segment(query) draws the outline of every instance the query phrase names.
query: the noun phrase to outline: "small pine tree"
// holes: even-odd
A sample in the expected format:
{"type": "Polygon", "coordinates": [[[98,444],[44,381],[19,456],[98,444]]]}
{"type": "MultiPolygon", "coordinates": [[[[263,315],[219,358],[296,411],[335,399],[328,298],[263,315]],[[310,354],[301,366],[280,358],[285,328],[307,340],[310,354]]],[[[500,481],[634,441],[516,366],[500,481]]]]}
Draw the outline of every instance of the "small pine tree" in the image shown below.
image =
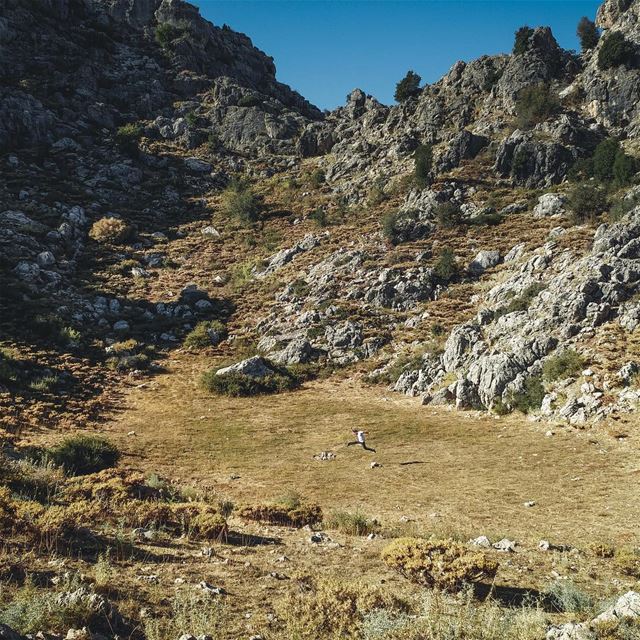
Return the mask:
{"type": "Polygon", "coordinates": [[[431,145],[420,144],[416,149],[414,155],[415,166],[414,171],[414,181],[416,185],[421,188],[428,186],[429,182],[430,174],[433,164],[433,150],[431,145]]]}
{"type": "Polygon", "coordinates": [[[593,171],[594,177],[603,182],[607,182],[613,180],[613,167],[617,156],[620,151],[620,146],[618,141],[612,138],[609,138],[599,143],[595,150],[593,158],[593,171]]]}
{"type": "Polygon", "coordinates": [[[398,102],[403,102],[408,99],[417,95],[420,93],[419,85],[421,81],[421,76],[411,70],[409,70],[404,78],[397,83],[394,98],[398,102]]]}
{"type": "Polygon", "coordinates": [[[513,49],[513,55],[519,55],[525,53],[529,48],[529,41],[531,36],[533,35],[534,31],[531,27],[525,25],[521,27],[516,31],[513,49]]]}
{"type": "Polygon", "coordinates": [[[595,23],[587,17],[583,16],[578,23],[576,32],[580,42],[582,50],[585,51],[595,48],[599,40],[599,32],[595,23]]]}
{"type": "Polygon", "coordinates": [[[623,65],[629,66],[635,54],[635,48],[633,44],[627,40],[622,32],[614,31],[606,35],[598,53],[598,65],[601,70],[605,70],[623,65]]]}
{"type": "Polygon", "coordinates": [[[627,185],[631,182],[632,178],[636,172],[637,168],[635,159],[629,156],[620,148],[617,152],[613,166],[613,174],[614,182],[619,186],[623,186],[627,185]]]}

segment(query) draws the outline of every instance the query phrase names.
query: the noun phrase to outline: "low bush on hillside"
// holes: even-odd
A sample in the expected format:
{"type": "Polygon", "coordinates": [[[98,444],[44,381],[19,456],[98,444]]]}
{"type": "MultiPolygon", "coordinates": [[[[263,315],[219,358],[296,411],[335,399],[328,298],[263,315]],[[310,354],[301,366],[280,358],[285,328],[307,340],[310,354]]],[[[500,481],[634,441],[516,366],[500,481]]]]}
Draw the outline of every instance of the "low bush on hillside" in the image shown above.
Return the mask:
{"type": "Polygon", "coordinates": [[[184,343],[185,347],[200,349],[215,345],[224,340],[227,336],[227,330],[225,326],[222,322],[215,320],[199,322],[196,326],[185,338],[184,343]]]}
{"type": "Polygon", "coordinates": [[[201,386],[206,390],[221,395],[233,397],[244,397],[285,392],[294,389],[299,386],[299,381],[285,369],[279,369],[274,373],[259,378],[236,372],[218,375],[215,368],[202,373],[201,386]]]}
{"type": "Polygon", "coordinates": [[[272,503],[246,506],[240,509],[238,513],[241,518],[248,520],[283,526],[288,526],[298,528],[309,525],[310,526],[322,522],[323,516],[322,511],[320,506],[316,504],[307,504],[302,501],[286,502],[279,502],[275,501],[272,503]]]}
{"type": "Polygon", "coordinates": [[[138,152],[138,144],[143,132],[142,126],[136,123],[128,123],[121,126],[116,130],[115,141],[122,151],[134,154],[138,152]]]}
{"type": "Polygon", "coordinates": [[[451,202],[445,202],[438,205],[435,210],[435,217],[439,226],[443,228],[454,228],[461,224],[463,219],[462,212],[459,206],[451,202]]]}
{"type": "Polygon", "coordinates": [[[320,227],[326,227],[329,223],[329,222],[326,210],[321,206],[320,206],[315,209],[308,215],[308,219],[312,220],[314,222],[320,227]]]}
{"type": "Polygon", "coordinates": [[[244,224],[250,224],[256,222],[259,216],[260,208],[260,203],[259,199],[248,184],[243,181],[236,180],[231,182],[222,194],[221,200],[222,210],[225,215],[236,218],[244,224]]]}
{"type": "Polygon", "coordinates": [[[444,282],[448,282],[454,279],[459,273],[459,268],[455,254],[451,248],[445,246],[439,253],[436,261],[433,267],[435,275],[444,282]]]}
{"type": "Polygon", "coordinates": [[[547,605],[552,607],[556,611],[564,613],[587,613],[592,611],[594,606],[594,602],[591,596],[580,589],[571,580],[555,580],[543,594],[543,598],[547,605]]]}
{"type": "Polygon", "coordinates": [[[564,379],[577,376],[581,372],[584,367],[584,360],[574,349],[567,349],[557,355],[548,358],[543,365],[543,379],[548,382],[564,379]]]}
{"type": "Polygon", "coordinates": [[[383,217],[382,226],[382,230],[383,236],[390,244],[394,245],[398,244],[398,240],[396,228],[396,224],[398,219],[398,214],[395,212],[389,212],[383,217]]]}
{"type": "Polygon", "coordinates": [[[420,144],[416,149],[414,153],[414,182],[417,187],[423,188],[429,185],[431,176],[431,172],[433,165],[433,149],[431,145],[427,144],[420,144]]]}
{"type": "Polygon", "coordinates": [[[122,220],[117,218],[105,217],[96,221],[92,226],[89,232],[89,236],[94,240],[101,243],[122,243],[128,240],[132,237],[133,231],[132,227],[122,220]]]}
{"type": "Polygon", "coordinates": [[[168,49],[176,39],[189,35],[190,31],[189,24],[185,21],[180,21],[176,24],[161,22],[157,24],[155,31],[155,38],[157,43],[164,49],[168,49]]]}
{"type": "Polygon", "coordinates": [[[625,198],[620,200],[619,200],[612,205],[608,213],[608,220],[611,222],[619,222],[633,209],[638,206],[639,202],[638,198],[625,198]]]}
{"type": "Polygon", "coordinates": [[[185,635],[185,630],[189,629],[189,634],[198,637],[207,637],[222,638],[229,622],[229,611],[223,599],[213,598],[193,590],[182,589],[177,591],[170,602],[169,612],[160,616],[148,615],[143,618],[144,636],[145,640],[166,640],[170,638],[178,638],[185,635]]]}
{"type": "Polygon", "coordinates": [[[351,536],[366,536],[380,530],[380,523],[359,512],[339,511],[333,511],[325,521],[325,526],[329,529],[334,529],[351,536]]]}
{"type": "Polygon", "coordinates": [[[309,176],[309,182],[312,187],[318,188],[324,184],[326,180],[325,173],[321,168],[316,168],[309,176]]]}
{"type": "Polygon", "coordinates": [[[607,210],[607,199],[605,194],[602,189],[590,184],[583,183],[574,185],[568,193],[568,204],[572,214],[574,222],[579,223],[589,222],[602,213],[607,210]]]}
{"type": "Polygon", "coordinates": [[[516,101],[516,111],[519,128],[529,128],[545,120],[555,113],[559,107],[559,103],[556,93],[545,83],[535,85],[526,87],[519,92],[516,101]]]}
{"type": "Polygon", "coordinates": [[[0,624],[4,624],[21,634],[36,634],[45,629],[49,632],[66,633],[69,628],[90,627],[97,630],[105,621],[105,611],[101,609],[99,599],[91,598],[92,591],[75,576],[65,580],[54,590],[45,590],[29,583],[18,590],[9,603],[0,606],[0,624]],[[82,593],[81,589],[87,591],[87,597],[65,598],[64,594],[75,592],[82,593]]]}
{"type": "Polygon", "coordinates": [[[497,319],[510,313],[524,311],[528,310],[532,302],[546,287],[543,283],[533,283],[524,289],[522,293],[518,296],[513,297],[506,306],[499,309],[495,312],[494,318],[497,319]]]}
{"type": "Polygon", "coordinates": [[[278,624],[277,633],[274,637],[301,640],[354,640],[358,639],[371,640],[375,638],[386,639],[391,637],[386,635],[365,635],[363,624],[368,616],[382,610],[392,617],[399,615],[406,615],[409,604],[388,591],[364,582],[341,580],[334,578],[322,579],[300,578],[299,587],[275,603],[278,624]]]}
{"type": "Polygon", "coordinates": [[[245,94],[239,98],[238,102],[238,106],[247,108],[250,107],[257,107],[262,105],[263,101],[258,95],[252,94],[245,94]]]}
{"type": "Polygon", "coordinates": [[[451,540],[427,540],[415,538],[399,538],[387,546],[381,554],[385,564],[413,582],[432,588],[436,588],[448,591],[458,591],[468,584],[486,580],[493,580],[499,564],[480,551],[471,550],[462,544],[451,540]]]}
{"type": "Polygon", "coordinates": [[[46,455],[53,463],[64,468],[66,472],[72,475],[84,475],[94,473],[115,466],[120,458],[120,453],[117,447],[104,438],[88,435],[69,436],[58,445],[47,450],[46,455]]]}
{"type": "Polygon", "coordinates": [[[506,404],[513,409],[525,414],[540,409],[542,402],[546,394],[540,376],[531,376],[525,380],[523,388],[520,392],[512,392],[507,396],[506,404]]]}
{"type": "Polygon", "coordinates": [[[15,359],[10,351],[5,349],[0,349],[0,385],[13,384],[17,382],[19,375],[19,370],[15,359]]]}
{"type": "Polygon", "coordinates": [[[588,551],[594,556],[600,558],[610,558],[614,557],[615,553],[615,548],[612,544],[601,542],[593,542],[588,545],[588,551]]]}
{"type": "Polygon", "coordinates": [[[634,44],[627,40],[623,33],[619,31],[612,31],[605,35],[598,53],[598,65],[601,70],[605,70],[624,65],[630,67],[634,60],[636,53],[634,44]]]}
{"type": "Polygon", "coordinates": [[[635,578],[640,578],[640,548],[626,547],[617,548],[614,555],[614,564],[619,571],[625,575],[635,578]]]}

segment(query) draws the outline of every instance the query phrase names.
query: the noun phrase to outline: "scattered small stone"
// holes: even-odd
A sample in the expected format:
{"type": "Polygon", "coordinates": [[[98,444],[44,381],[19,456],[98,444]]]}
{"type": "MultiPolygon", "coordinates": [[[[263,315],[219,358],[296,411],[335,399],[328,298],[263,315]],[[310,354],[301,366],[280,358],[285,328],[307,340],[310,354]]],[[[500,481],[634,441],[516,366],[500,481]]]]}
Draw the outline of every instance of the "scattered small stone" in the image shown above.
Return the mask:
{"type": "Polygon", "coordinates": [[[205,581],[201,581],[198,585],[198,588],[208,595],[226,595],[227,593],[225,589],[221,587],[217,587],[212,585],[205,581]]]}
{"type": "Polygon", "coordinates": [[[374,461],[370,463],[370,468],[377,468],[383,466],[379,463],[374,461]]]}
{"type": "Polygon", "coordinates": [[[487,536],[483,535],[469,541],[470,545],[486,548],[491,548],[491,543],[487,536]]]}
{"type": "Polygon", "coordinates": [[[328,535],[323,532],[317,532],[312,534],[309,538],[309,542],[316,544],[326,543],[331,541],[331,539],[328,535]]]}
{"type": "Polygon", "coordinates": [[[504,537],[503,539],[493,544],[493,547],[497,550],[503,552],[515,552],[516,542],[508,539],[504,537]]]}
{"type": "Polygon", "coordinates": [[[313,456],[315,460],[323,461],[334,460],[336,459],[336,454],[330,451],[323,451],[313,456]]]}
{"type": "Polygon", "coordinates": [[[530,508],[536,505],[536,502],[534,501],[526,501],[528,502],[524,502],[523,505],[525,507],[530,508]]]}

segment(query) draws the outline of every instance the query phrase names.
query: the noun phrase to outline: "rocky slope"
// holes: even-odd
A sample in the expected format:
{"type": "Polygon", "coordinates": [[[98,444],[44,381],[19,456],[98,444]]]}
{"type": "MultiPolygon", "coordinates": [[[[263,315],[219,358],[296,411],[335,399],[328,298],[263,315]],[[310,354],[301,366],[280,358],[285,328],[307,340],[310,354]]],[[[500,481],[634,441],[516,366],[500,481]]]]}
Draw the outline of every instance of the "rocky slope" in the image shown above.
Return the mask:
{"type": "MultiPolygon", "coordinates": [[[[325,115],[276,79],[274,63],[245,36],[204,21],[193,6],[178,0],[35,0],[29,3],[3,0],[0,27],[0,144],[4,176],[0,192],[3,328],[5,346],[21,345],[25,356],[8,363],[7,390],[53,376],[66,392],[70,420],[104,410],[100,395],[114,375],[94,366],[109,358],[112,345],[133,337],[154,358],[178,343],[201,320],[220,317],[277,363],[345,366],[366,359],[396,390],[464,408],[506,409],[543,373],[544,363],[567,350],[580,352],[586,374],[560,382],[546,380],[544,398],[536,408],[542,415],[578,423],[633,409],[637,399],[633,379],[638,364],[632,347],[615,363],[603,356],[598,343],[619,329],[618,339],[633,344],[636,317],[638,213],[612,225],[574,226],[565,183],[571,167],[611,135],[622,139],[627,153],[636,150],[640,75],[633,64],[602,70],[597,59],[604,40],[580,55],[562,50],[546,26],[531,30],[520,53],[457,63],[444,78],[391,108],[354,89],[345,106],[325,115]],[[252,231],[224,218],[219,194],[235,173],[248,176],[264,200],[259,237],[275,234],[278,240],[257,247],[252,231]],[[517,100],[524,88],[543,84],[558,97],[557,108],[539,121],[519,129],[517,100]],[[104,217],[120,218],[135,236],[127,245],[102,245],[87,235],[93,223],[104,217]],[[430,143],[436,155],[425,187],[410,186],[416,147],[430,143]],[[441,276],[436,262],[445,247],[452,249],[461,270],[455,278],[441,276]],[[461,216],[457,229],[444,229],[438,216],[443,205],[454,206],[461,216]],[[393,216],[394,247],[381,233],[383,215],[393,216]],[[420,362],[402,363],[408,351],[425,353],[420,362]],[[313,229],[318,212],[331,223],[326,230],[313,229]],[[201,259],[206,254],[217,266],[207,271],[201,259]],[[252,242],[254,255],[248,265],[245,242],[252,242]],[[244,268],[240,289],[231,280],[244,268]]],[[[621,31],[632,44],[639,45],[638,2],[603,4],[597,22],[606,32],[621,31]]],[[[15,404],[5,394],[7,427],[59,413],[59,400],[26,397],[15,404]]],[[[612,196],[633,205],[637,192],[627,189],[612,196]]]]}

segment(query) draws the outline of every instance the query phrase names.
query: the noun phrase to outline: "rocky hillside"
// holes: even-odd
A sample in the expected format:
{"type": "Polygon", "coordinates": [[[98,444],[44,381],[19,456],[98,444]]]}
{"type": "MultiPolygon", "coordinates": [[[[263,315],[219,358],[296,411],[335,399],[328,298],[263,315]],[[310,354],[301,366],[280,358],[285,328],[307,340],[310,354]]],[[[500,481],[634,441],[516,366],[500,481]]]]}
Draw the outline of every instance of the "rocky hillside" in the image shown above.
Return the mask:
{"type": "Polygon", "coordinates": [[[638,400],[636,345],[639,223],[633,186],[640,91],[638,3],[605,2],[597,17],[604,34],[580,55],[560,49],[549,28],[524,29],[514,53],[457,63],[445,77],[390,108],[354,89],[345,106],[325,115],[276,79],[274,63],[245,36],[203,20],[194,7],[178,0],[3,1],[1,28],[0,148],[4,151],[0,215],[6,426],[12,430],[42,419],[69,420],[96,418],[108,407],[108,391],[122,372],[152,365],[199,323],[217,317],[235,330],[222,348],[240,354],[234,345],[251,344],[276,364],[335,368],[371,359],[372,379],[429,402],[500,411],[518,408],[577,424],[633,411],[638,400]],[[250,222],[234,219],[227,202],[233,191],[254,197],[250,222]],[[604,64],[607,40],[614,34],[622,38],[628,58],[604,64]],[[616,153],[626,173],[613,180],[616,153]],[[428,158],[418,181],[417,154],[428,158]]]}

